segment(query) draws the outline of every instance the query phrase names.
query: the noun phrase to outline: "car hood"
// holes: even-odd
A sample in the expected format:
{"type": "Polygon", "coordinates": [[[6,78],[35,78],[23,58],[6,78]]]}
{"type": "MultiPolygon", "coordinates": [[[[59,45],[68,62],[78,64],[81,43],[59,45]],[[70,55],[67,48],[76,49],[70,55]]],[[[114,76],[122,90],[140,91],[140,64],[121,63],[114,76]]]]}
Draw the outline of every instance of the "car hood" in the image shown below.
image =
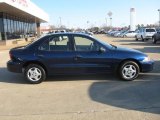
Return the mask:
{"type": "Polygon", "coordinates": [[[142,55],[147,56],[146,54],[140,51],[134,49],[121,47],[119,47],[115,48],[116,51],[125,53],[129,53],[138,54],[142,55]]]}

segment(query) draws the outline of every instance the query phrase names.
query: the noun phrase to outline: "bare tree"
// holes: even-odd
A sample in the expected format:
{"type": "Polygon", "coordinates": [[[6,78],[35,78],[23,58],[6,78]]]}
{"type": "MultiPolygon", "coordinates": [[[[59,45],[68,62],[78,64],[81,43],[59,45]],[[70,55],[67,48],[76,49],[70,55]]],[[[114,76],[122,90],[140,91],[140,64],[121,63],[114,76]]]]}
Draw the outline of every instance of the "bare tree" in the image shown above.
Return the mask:
{"type": "Polygon", "coordinates": [[[50,25],[50,29],[53,30],[57,28],[53,25],[50,25]]]}

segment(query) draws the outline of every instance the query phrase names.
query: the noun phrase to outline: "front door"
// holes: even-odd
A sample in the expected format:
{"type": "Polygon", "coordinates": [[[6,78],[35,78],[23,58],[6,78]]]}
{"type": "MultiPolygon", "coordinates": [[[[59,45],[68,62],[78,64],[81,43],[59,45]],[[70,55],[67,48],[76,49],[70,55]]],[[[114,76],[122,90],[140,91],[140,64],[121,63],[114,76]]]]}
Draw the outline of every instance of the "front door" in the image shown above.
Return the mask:
{"type": "Polygon", "coordinates": [[[111,71],[112,61],[112,56],[111,52],[97,41],[87,36],[76,35],[74,36],[73,37],[73,41],[74,47],[75,53],[74,51],[75,56],[74,59],[76,72],[79,73],[106,73],[111,71]]]}

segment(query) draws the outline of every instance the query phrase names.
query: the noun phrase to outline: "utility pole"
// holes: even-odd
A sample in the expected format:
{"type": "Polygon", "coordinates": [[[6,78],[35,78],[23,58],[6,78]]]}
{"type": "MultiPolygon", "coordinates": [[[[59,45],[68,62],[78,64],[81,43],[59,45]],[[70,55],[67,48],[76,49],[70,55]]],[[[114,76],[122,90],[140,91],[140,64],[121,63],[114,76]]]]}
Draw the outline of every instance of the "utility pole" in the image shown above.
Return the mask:
{"type": "Polygon", "coordinates": [[[62,26],[62,19],[63,18],[59,17],[60,23],[60,29],[62,26]]]}
{"type": "Polygon", "coordinates": [[[106,22],[106,26],[108,26],[108,23],[107,18],[105,18],[106,22]]]}
{"type": "Polygon", "coordinates": [[[110,11],[109,10],[108,15],[110,19],[110,26],[112,29],[112,17],[113,13],[110,11]]]}
{"type": "Polygon", "coordinates": [[[159,24],[159,28],[160,26],[160,9],[158,9],[159,15],[159,23],[158,21],[159,24]]]}

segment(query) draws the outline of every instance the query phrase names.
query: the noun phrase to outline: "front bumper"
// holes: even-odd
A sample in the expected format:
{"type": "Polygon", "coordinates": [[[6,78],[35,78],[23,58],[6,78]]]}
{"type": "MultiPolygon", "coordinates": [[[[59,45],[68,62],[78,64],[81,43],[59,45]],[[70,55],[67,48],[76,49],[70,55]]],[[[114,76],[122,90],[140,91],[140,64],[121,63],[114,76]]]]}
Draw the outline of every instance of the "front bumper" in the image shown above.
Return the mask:
{"type": "Polygon", "coordinates": [[[7,67],[8,71],[18,73],[22,73],[22,64],[19,62],[15,62],[11,60],[7,62],[7,67]]]}
{"type": "Polygon", "coordinates": [[[153,70],[154,65],[154,61],[152,59],[151,61],[145,62],[141,62],[141,72],[149,72],[153,70]]]}

